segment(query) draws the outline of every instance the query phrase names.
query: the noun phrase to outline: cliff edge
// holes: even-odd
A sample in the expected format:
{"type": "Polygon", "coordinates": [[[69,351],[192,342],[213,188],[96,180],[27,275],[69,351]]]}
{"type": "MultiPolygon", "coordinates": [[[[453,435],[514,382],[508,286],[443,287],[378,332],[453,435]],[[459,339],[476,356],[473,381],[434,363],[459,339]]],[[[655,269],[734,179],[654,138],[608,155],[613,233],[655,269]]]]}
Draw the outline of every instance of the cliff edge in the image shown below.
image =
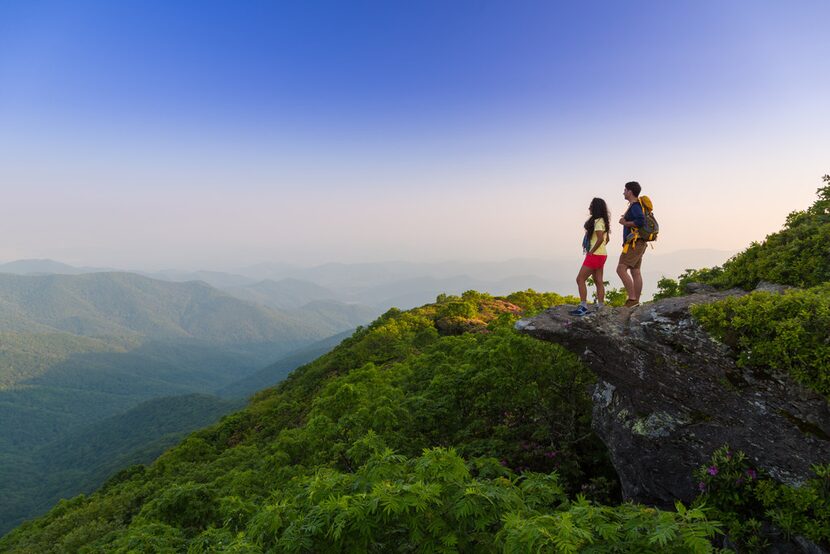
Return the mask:
{"type": "Polygon", "coordinates": [[[571,306],[556,306],[534,317],[517,321],[516,329],[533,337],[561,344],[578,355],[599,377],[593,391],[593,427],[608,448],[626,499],[662,507],[671,507],[677,498],[688,503],[698,491],[691,473],[707,461],[714,450],[725,444],[742,451],[773,478],[795,486],[811,475],[810,465],[830,462],[830,408],[824,397],[801,386],[784,373],[737,367],[731,349],[711,338],[690,314],[690,306],[746,293],[732,290],[719,292],[707,291],[682,297],[659,300],[633,309],[607,308],[581,318],[568,315],[571,306]]]}

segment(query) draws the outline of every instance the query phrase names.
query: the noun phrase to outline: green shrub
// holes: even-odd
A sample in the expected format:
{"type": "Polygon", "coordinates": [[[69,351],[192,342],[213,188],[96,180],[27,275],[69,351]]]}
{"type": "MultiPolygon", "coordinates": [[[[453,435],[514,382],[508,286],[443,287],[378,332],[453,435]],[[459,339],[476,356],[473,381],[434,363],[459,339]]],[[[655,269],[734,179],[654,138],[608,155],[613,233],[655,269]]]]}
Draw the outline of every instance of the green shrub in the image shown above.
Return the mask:
{"type": "Polygon", "coordinates": [[[749,366],[786,371],[804,385],[826,396],[830,396],[830,283],[805,290],[790,290],[781,294],[757,292],[741,297],[731,297],[715,303],[692,306],[692,313],[710,333],[736,350],[740,367],[749,366]]]}
{"type": "Polygon", "coordinates": [[[180,484],[175,484],[167,488],[153,500],[147,503],[139,515],[139,518],[149,521],[158,521],[184,530],[203,529],[215,521],[216,503],[211,490],[207,485],[190,482],[180,484]]]}
{"type": "Polygon", "coordinates": [[[709,464],[698,469],[696,474],[701,492],[694,505],[712,507],[714,517],[725,524],[728,538],[747,552],[762,552],[769,547],[769,541],[762,531],[772,525],[784,533],[786,538],[803,536],[819,544],[830,545],[830,465],[813,467],[816,476],[798,487],[791,487],[777,482],[753,465],[743,452],[730,450],[726,445],[714,453],[709,464]]]}
{"type": "Polygon", "coordinates": [[[710,540],[716,534],[719,524],[706,520],[703,509],[688,510],[678,503],[676,513],[627,504],[614,508],[595,505],[581,497],[572,503],[566,498],[555,474],[526,473],[519,476],[503,467],[495,477],[476,477],[470,469],[488,465],[486,460],[474,460],[467,464],[453,450],[434,448],[413,459],[395,455],[389,449],[377,452],[353,474],[323,469],[297,483],[299,493],[270,503],[253,519],[246,535],[264,550],[287,552],[413,552],[713,552],[710,540]]]}

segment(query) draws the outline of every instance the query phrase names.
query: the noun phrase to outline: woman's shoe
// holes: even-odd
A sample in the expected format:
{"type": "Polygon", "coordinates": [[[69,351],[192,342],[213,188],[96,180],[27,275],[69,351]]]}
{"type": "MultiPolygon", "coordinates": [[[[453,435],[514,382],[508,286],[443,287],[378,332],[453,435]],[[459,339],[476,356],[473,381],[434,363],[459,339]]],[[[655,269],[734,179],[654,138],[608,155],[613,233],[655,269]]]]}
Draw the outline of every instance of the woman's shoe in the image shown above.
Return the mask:
{"type": "Polygon", "coordinates": [[[627,299],[624,305],[624,307],[629,308],[631,308],[639,306],[640,304],[638,300],[630,299],[631,298],[627,299]]]}
{"type": "Polygon", "coordinates": [[[589,312],[588,308],[585,306],[580,305],[579,307],[574,310],[572,310],[568,313],[571,315],[578,316],[583,316],[588,314],[589,312]]]}

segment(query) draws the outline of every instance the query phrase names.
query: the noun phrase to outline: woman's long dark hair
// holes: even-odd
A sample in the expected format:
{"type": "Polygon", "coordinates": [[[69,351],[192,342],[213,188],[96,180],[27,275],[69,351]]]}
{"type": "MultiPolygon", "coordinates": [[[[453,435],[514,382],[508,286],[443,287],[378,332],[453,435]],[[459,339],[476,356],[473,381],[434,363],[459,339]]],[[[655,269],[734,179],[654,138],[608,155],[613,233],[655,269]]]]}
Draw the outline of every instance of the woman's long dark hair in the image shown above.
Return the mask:
{"type": "Polygon", "coordinates": [[[594,223],[596,218],[602,218],[605,225],[606,242],[607,242],[607,238],[610,234],[609,213],[605,201],[600,198],[593,198],[589,206],[590,218],[585,222],[584,227],[586,231],[586,235],[591,242],[594,232],[594,223]]]}

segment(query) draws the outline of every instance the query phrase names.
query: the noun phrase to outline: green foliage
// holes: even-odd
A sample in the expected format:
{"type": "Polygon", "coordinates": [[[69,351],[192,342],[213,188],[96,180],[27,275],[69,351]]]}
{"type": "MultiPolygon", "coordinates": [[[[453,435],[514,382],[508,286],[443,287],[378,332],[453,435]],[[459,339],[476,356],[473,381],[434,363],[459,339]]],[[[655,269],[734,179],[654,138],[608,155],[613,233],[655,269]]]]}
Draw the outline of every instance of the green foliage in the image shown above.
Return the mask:
{"type": "Polygon", "coordinates": [[[157,521],[171,525],[177,528],[188,529],[204,529],[216,519],[216,509],[212,492],[208,486],[191,482],[181,484],[175,484],[167,488],[155,498],[146,504],[139,514],[138,518],[150,521],[157,521]]]}
{"type": "Polygon", "coordinates": [[[578,298],[571,296],[564,296],[554,293],[539,293],[531,289],[510,294],[504,299],[521,308],[525,316],[529,316],[545,310],[550,307],[562,304],[573,304],[579,302],[578,298]]]}
{"type": "Polygon", "coordinates": [[[105,551],[117,554],[134,554],[138,553],[155,554],[175,554],[183,551],[186,541],[181,531],[173,526],[157,523],[148,523],[144,524],[137,524],[131,528],[129,532],[119,537],[112,543],[108,545],[105,551]]]}
{"type": "Polygon", "coordinates": [[[628,298],[628,294],[624,288],[610,288],[606,290],[606,303],[610,306],[614,306],[616,307],[623,306],[628,298]]]}
{"type": "MultiPolygon", "coordinates": [[[[604,280],[605,290],[605,305],[618,307],[623,306],[628,297],[627,293],[624,288],[610,288],[610,282],[604,280]]],[[[586,283],[589,288],[592,289],[592,298],[595,303],[597,300],[597,296],[595,288],[595,283],[592,277],[588,277],[586,283]]]]}
{"type": "Polygon", "coordinates": [[[523,310],[539,310],[565,298],[526,291],[504,300],[471,291],[459,297],[441,297],[437,303],[406,312],[392,309],[329,353],[292,373],[282,384],[257,394],[245,410],[226,417],[219,424],[194,434],[146,468],[133,468],[111,479],[100,492],[57,505],[48,515],[23,525],[0,540],[3,552],[346,552],[517,552],[546,551],[709,552],[717,527],[699,508],[666,512],[629,504],[613,507],[596,504],[596,499],[615,500],[614,475],[604,449],[590,429],[590,402],[586,391],[594,376],[559,346],[518,335],[512,325],[523,310]],[[451,317],[470,323],[469,332],[445,332],[442,322],[451,317]]]}
{"type": "MultiPolygon", "coordinates": [[[[567,491],[580,491],[585,475],[614,479],[602,446],[590,430],[590,403],[585,390],[593,377],[562,348],[518,335],[511,326],[523,309],[541,309],[563,298],[526,291],[512,298],[519,304],[471,291],[409,312],[391,310],[324,356],[295,372],[277,387],[259,393],[246,410],[227,417],[220,424],[193,435],[145,469],[134,468],[111,479],[97,494],[60,505],[44,517],[25,524],[0,541],[0,550],[54,552],[83,547],[91,552],[141,550],[209,551],[213,548],[252,553],[281,545],[290,550],[360,548],[369,544],[432,544],[435,550],[474,548],[494,549],[505,511],[521,508],[531,515],[557,509],[567,491]],[[472,332],[444,335],[438,328],[447,315],[477,322],[472,332]]],[[[613,490],[592,487],[594,494],[613,495],[613,490]]]]}
{"type": "Polygon", "coordinates": [[[665,276],[658,280],[658,289],[653,298],[655,300],[680,296],[685,294],[687,285],[694,283],[709,283],[723,274],[723,268],[719,267],[703,269],[696,270],[694,269],[687,269],[681,274],[677,280],[665,277],[665,276]]]}
{"type": "Polygon", "coordinates": [[[706,553],[714,551],[711,541],[719,530],[718,523],[707,520],[705,512],[702,508],[688,509],[678,502],[675,512],[663,511],[631,504],[623,504],[617,507],[597,506],[588,502],[582,497],[556,512],[531,516],[511,514],[505,517],[505,524],[500,536],[504,543],[504,552],[514,554],[531,552],[594,553],[621,552],[654,553],[706,553]]]}
{"type": "Polygon", "coordinates": [[[786,371],[801,383],[822,394],[830,397],[830,290],[830,283],[805,290],[791,290],[778,294],[759,291],[739,298],[731,297],[715,303],[699,305],[692,308],[692,313],[710,333],[735,349],[738,354],[738,365],[772,369],[786,371]]]}
{"type": "Polygon", "coordinates": [[[714,510],[714,516],[725,523],[728,538],[746,552],[764,552],[769,546],[769,540],[761,530],[773,525],[782,531],[786,537],[803,536],[819,544],[830,544],[830,465],[814,467],[815,477],[798,487],[791,487],[774,481],[762,471],[756,468],[742,452],[734,452],[726,445],[714,452],[709,464],[698,469],[696,473],[701,493],[696,500],[696,505],[705,505],[714,510]]]}
{"type": "Polygon", "coordinates": [[[663,276],[657,283],[658,291],[653,295],[653,300],[659,300],[664,298],[668,298],[680,296],[682,293],[682,285],[679,281],[663,276]]]}
{"type": "Polygon", "coordinates": [[[469,466],[452,450],[436,448],[424,451],[421,457],[411,459],[393,455],[390,450],[378,451],[362,466],[350,475],[324,469],[296,483],[298,493],[269,504],[253,518],[246,535],[265,551],[298,552],[386,552],[390,551],[453,552],[607,551],[656,552],[712,552],[709,540],[717,530],[716,524],[706,521],[701,509],[687,510],[680,504],[675,514],[627,504],[616,509],[592,504],[583,498],[569,503],[554,475],[528,473],[518,476],[505,468],[492,477],[475,476],[470,468],[487,460],[472,460],[469,466]]]}

